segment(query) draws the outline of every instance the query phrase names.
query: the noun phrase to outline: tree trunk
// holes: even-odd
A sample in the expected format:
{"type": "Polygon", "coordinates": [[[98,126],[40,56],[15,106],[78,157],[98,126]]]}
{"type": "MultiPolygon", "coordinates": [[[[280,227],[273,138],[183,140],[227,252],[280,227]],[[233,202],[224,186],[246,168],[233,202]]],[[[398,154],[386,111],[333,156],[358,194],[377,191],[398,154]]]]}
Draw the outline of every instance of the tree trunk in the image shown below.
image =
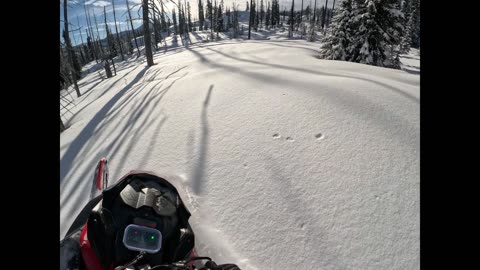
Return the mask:
{"type": "Polygon", "coordinates": [[[89,15],[87,15],[87,12],[86,5],[84,5],[85,16],[88,28],[87,33],[87,39],[89,35],[90,36],[92,41],[92,45],[91,49],[95,59],[96,63],[100,62],[98,60],[99,58],[98,53],[95,47],[95,40],[93,31],[92,26],[89,15]]]}
{"type": "Polygon", "coordinates": [[[111,78],[112,76],[112,72],[110,67],[109,60],[107,59],[105,59],[104,63],[104,67],[106,74],[107,78],[111,78]]]}
{"type": "Polygon", "coordinates": [[[137,50],[138,57],[140,57],[140,51],[138,45],[138,43],[136,39],[135,32],[132,19],[130,10],[128,2],[128,0],[126,0],[127,9],[130,23],[134,40],[137,50]]]}
{"type": "MultiPolygon", "coordinates": [[[[301,25],[303,21],[303,0],[302,0],[301,5],[300,17],[300,21],[299,25],[301,25]]],[[[303,29],[301,33],[301,38],[303,38],[303,29]]]]}
{"type": "Polygon", "coordinates": [[[93,14],[94,16],[95,24],[97,32],[97,43],[99,47],[99,49],[101,53],[101,59],[104,59],[105,57],[105,53],[103,49],[103,45],[102,45],[99,33],[97,19],[96,21],[96,16],[97,15],[93,14]]]}
{"type": "Polygon", "coordinates": [[[325,8],[324,8],[322,21],[321,25],[323,31],[324,28],[325,22],[326,19],[327,13],[328,0],[326,0],[325,8]]]}
{"type": "Polygon", "coordinates": [[[250,8],[249,21],[248,36],[249,41],[251,37],[251,32],[252,16],[253,18],[252,13],[252,7],[251,9],[252,4],[252,0],[250,0],[250,8]]]}
{"type": "Polygon", "coordinates": [[[64,36],[69,60],[72,78],[74,83],[74,87],[78,98],[79,97],[81,96],[77,82],[76,75],[74,74],[73,59],[73,55],[72,57],[73,50],[69,36],[68,26],[67,5],[67,0],[64,0],[64,30],[65,34],[64,36]]]}
{"type": "Polygon", "coordinates": [[[115,11],[114,0],[112,0],[112,4],[114,19],[116,31],[117,41],[118,41],[119,49],[121,54],[122,60],[123,61],[125,60],[123,51],[121,41],[118,30],[117,24],[115,11]]]}
{"type": "Polygon", "coordinates": [[[145,48],[145,52],[147,60],[147,65],[150,66],[154,65],[152,52],[151,43],[151,37],[149,28],[148,7],[148,0],[142,0],[143,14],[143,20],[144,34],[145,48]]]}

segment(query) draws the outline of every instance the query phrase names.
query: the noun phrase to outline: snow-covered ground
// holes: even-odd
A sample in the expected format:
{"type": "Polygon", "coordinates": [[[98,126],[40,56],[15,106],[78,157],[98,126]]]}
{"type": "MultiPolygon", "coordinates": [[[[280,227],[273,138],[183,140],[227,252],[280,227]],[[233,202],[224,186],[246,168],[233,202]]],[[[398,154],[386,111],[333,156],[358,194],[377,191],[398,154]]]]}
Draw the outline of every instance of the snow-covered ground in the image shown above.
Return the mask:
{"type": "MultiPolygon", "coordinates": [[[[88,199],[95,165],[103,155],[109,158],[110,180],[117,179],[132,169],[147,170],[183,179],[192,209],[192,223],[197,236],[197,248],[200,255],[212,256],[217,262],[235,262],[243,269],[419,269],[419,74],[341,61],[327,61],[316,58],[319,44],[298,40],[278,40],[199,42],[186,47],[161,50],[154,55],[155,66],[147,68],[144,57],[117,64],[117,76],[102,80],[97,72],[92,72],[79,82],[82,97],[78,98],[66,124],[70,127],[61,134],[61,182],[61,238],[88,199]]],[[[401,58],[405,65],[413,65],[410,58],[401,58]]]]}
{"type": "Polygon", "coordinates": [[[401,69],[403,70],[413,74],[420,74],[420,51],[419,49],[411,48],[409,53],[407,54],[400,55],[401,57],[401,64],[402,62],[401,69]]]}

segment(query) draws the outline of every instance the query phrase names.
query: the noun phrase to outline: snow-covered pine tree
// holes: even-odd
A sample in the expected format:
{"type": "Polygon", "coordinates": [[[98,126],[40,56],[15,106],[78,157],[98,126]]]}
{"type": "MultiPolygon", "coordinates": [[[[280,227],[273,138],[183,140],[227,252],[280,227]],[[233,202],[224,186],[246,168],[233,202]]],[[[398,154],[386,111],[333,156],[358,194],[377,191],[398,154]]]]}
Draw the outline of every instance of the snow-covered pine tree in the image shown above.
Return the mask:
{"type": "Polygon", "coordinates": [[[410,0],[403,0],[402,7],[402,11],[404,15],[403,23],[405,30],[402,37],[400,45],[400,53],[408,53],[410,49],[411,43],[411,25],[413,21],[411,15],[410,0]]]}
{"type": "Polygon", "coordinates": [[[340,8],[336,11],[335,15],[332,20],[332,23],[330,27],[327,31],[327,35],[323,40],[320,51],[320,57],[324,59],[333,60],[339,60],[348,61],[349,57],[347,49],[350,46],[351,42],[353,26],[352,25],[352,0],[343,0],[340,5],[340,8]]]}
{"type": "Polygon", "coordinates": [[[403,28],[400,21],[403,16],[402,12],[394,7],[396,0],[355,0],[353,7],[354,13],[353,22],[355,25],[354,29],[356,30],[353,35],[350,49],[351,57],[349,57],[350,61],[383,67],[396,68],[400,68],[398,60],[398,45],[400,44],[403,28]]]}
{"type": "Polygon", "coordinates": [[[411,30],[411,37],[412,43],[411,41],[411,46],[415,48],[420,48],[420,0],[411,0],[411,13],[412,21],[410,26],[411,30]]]}

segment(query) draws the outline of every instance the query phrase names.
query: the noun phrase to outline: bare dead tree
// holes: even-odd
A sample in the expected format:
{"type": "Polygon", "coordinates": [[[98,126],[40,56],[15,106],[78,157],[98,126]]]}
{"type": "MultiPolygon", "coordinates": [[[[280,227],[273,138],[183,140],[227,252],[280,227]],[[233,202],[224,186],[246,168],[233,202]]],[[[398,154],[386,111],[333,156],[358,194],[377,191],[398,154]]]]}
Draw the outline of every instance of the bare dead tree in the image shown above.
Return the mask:
{"type": "Polygon", "coordinates": [[[122,60],[123,61],[125,60],[123,51],[121,41],[119,34],[117,25],[115,9],[114,0],[112,0],[113,13],[114,17],[115,26],[116,30],[116,34],[118,42],[119,48],[121,54],[122,60]]]}
{"type": "Polygon", "coordinates": [[[103,49],[103,45],[102,45],[100,37],[98,28],[98,24],[97,22],[95,12],[93,15],[95,23],[97,34],[97,41],[100,49],[101,55],[102,60],[104,57],[105,59],[105,53],[103,49]]]}
{"type": "Polygon", "coordinates": [[[71,68],[70,71],[71,76],[74,83],[74,87],[78,98],[79,97],[81,96],[77,82],[76,76],[73,71],[74,70],[73,65],[73,51],[71,43],[69,36],[68,26],[67,5],[67,0],[64,0],[64,37],[70,65],[71,68]]]}
{"type": "Polygon", "coordinates": [[[144,39],[145,43],[145,53],[147,60],[147,65],[150,66],[154,65],[152,52],[151,43],[151,37],[149,27],[149,15],[148,0],[142,0],[143,16],[144,39]]]}
{"type": "Polygon", "coordinates": [[[90,36],[92,41],[91,44],[92,53],[93,53],[96,63],[98,63],[98,60],[99,58],[97,49],[95,45],[95,41],[93,31],[91,24],[90,18],[87,13],[86,5],[84,5],[84,9],[86,21],[87,23],[87,27],[86,31],[88,31],[87,34],[87,39],[88,41],[88,36],[90,36]]]}
{"type": "Polygon", "coordinates": [[[128,0],[126,0],[127,10],[131,27],[135,43],[137,49],[138,57],[140,57],[140,51],[139,49],[137,40],[135,36],[135,30],[133,25],[132,16],[131,18],[131,13],[129,5],[128,0]]]}

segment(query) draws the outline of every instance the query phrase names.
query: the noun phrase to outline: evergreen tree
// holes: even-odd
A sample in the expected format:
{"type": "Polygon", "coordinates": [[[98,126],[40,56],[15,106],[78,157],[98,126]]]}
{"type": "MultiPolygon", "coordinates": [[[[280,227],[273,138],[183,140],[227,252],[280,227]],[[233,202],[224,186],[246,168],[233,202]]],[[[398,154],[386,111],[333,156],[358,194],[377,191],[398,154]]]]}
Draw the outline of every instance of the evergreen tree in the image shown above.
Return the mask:
{"type": "Polygon", "coordinates": [[[234,4],[233,6],[233,17],[232,22],[233,38],[237,38],[238,37],[240,33],[239,24],[239,19],[238,21],[239,15],[238,11],[235,6],[234,4]]]}
{"type": "Polygon", "coordinates": [[[180,1],[178,5],[179,22],[179,28],[178,26],[179,33],[181,36],[184,32],[184,20],[183,11],[180,1]]]}
{"type": "Polygon", "coordinates": [[[246,11],[249,11],[250,10],[249,6],[249,2],[247,0],[246,3],[246,11]]]}
{"type": "Polygon", "coordinates": [[[352,44],[349,50],[351,50],[351,61],[361,63],[378,66],[394,68],[400,68],[398,58],[399,51],[397,49],[401,39],[403,28],[400,22],[403,15],[399,10],[394,8],[394,4],[396,0],[386,0],[382,1],[374,0],[357,0],[353,7],[354,11],[353,22],[356,30],[353,35],[352,40],[352,44]]]}
{"type": "Polygon", "coordinates": [[[224,32],[224,26],[223,9],[223,0],[221,0],[221,1],[217,9],[217,32],[224,32]]]}
{"type": "Polygon", "coordinates": [[[333,19],[331,27],[328,29],[327,34],[323,41],[320,51],[320,57],[324,59],[333,60],[341,60],[346,61],[350,60],[349,57],[348,49],[351,44],[352,37],[353,33],[352,18],[353,17],[352,10],[352,0],[343,0],[340,5],[340,7],[337,11],[335,16],[333,19]]]}
{"type": "Polygon", "coordinates": [[[270,6],[270,2],[267,2],[267,8],[265,21],[265,25],[266,29],[269,29],[270,23],[271,19],[270,21],[271,13],[270,6]]]}
{"type": "Polygon", "coordinates": [[[306,16],[307,20],[310,19],[311,9],[309,5],[307,5],[307,7],[305,9],[304,15],[306,16]]]}
{"type": "Polygon", "coordinates": [[[408,0],[403,0],[403,3],[401,8],[404,15],[403,24],[405,30],[403,34],[400,46],[400,52],[403,53],[407,53],[409,52],[412,41],[411,36],[411,30],[412,22],[413,22],[411,14],[410,1],[408,0]]]}
{"type": "Polygon", "coordinates": [[[231,17],[231,13],[229,8],[226,9],[227,22],[225,31],[228,32],[232,26],[231,17]]]}
{"type": "Polygon", "coordinates": [[[199,29],[200,31],[203,30],[204,22],[205,18],[204,20],[204,13],[202,0],[199,0],[198,6],[199,18],[199,29]]]}
{"type": "Polygon", "coordinates": [[[208,0],[207,1],[207,14],[209,15],[205,16],[209,19],[210,23],[209,26],[212,31],[213,31],[213,9],[212,2],[208,0]]]}
{"type": "Polygon", "coordinates": [[[264,7],[263,0],[261,0],[260,5],[260,19],[259,17],[260,23],[260,27],[263,23],[263,21],[265,17],[265,11],[264,7]]]}
{"type": "Polygon", "coordinates": [[[165,13],[163,5],[161,5],[161,12],[160,16],[161,30],[163,32],[167,32],[168,27],[167,23],[165,19],[165,13]]]}
{"type": "Polygon", "coordinates": [[[179,34],[178,33],[177,20],[175,10],[173,10],[172,13],[172,17],[174,28],[175,35],[179,34]]]}
{"type": "Polygon", "coordinates": [[[191,32],[193,31],[193,24],[191,18],[191,10],[189,2],[187,2],[187,6],[188,18],[188,31],[191,32]]]}
{"type": "Polygon", "coordinates": [[[410,33],[411,39],[411,46],[415,48],[420,48],[420,1],[418,0],[411,0],[411,22],[410,26],[411,34],[410,33]]]}

